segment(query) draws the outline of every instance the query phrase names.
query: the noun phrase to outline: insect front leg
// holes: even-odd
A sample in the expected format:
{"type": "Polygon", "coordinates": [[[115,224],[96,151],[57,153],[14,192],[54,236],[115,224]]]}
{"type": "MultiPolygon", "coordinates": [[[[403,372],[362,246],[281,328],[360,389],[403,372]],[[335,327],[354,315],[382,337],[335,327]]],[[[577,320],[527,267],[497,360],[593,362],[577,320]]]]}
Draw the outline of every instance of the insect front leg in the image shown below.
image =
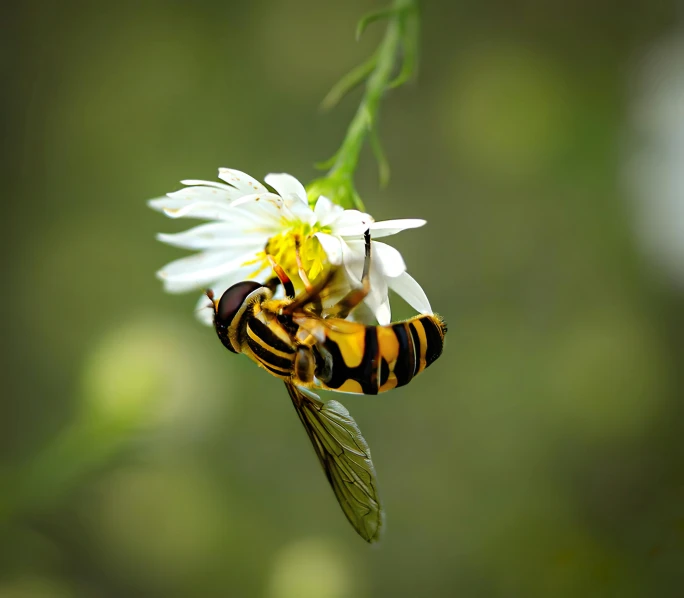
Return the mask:
{"type": "Polygon", "coordinates": [[[274,294],[281,283],[280,279],[276,276],[274,276],[265,282],[264,285],[266,287],[274,294]]]}
{"type": "Polygon", "coordinates": [[[268,260],[277,276],[267,282],[265,286],[269,286],[274,293],[278,283],[282,284],[284,288],[285,294],[288,299],[294,299],[295,293],[293,284],[283,269],[275,260],[271,255],[267,255],[268,260]],[[272,288],[268,285],[273,285],[273,288],[272,288]]]}

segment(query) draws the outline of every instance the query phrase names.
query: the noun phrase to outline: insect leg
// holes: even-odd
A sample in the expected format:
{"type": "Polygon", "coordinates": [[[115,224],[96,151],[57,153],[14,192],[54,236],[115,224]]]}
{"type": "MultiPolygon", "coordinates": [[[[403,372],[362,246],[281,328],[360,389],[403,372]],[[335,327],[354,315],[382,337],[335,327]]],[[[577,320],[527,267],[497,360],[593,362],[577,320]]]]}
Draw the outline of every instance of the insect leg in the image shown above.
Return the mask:
{"type": "Polygon", "coordinates": [[[300,346],[298,349],[294,365],[294,371],[297,381],[301,384],[310,384],[314,378],[315,363],[311,348],[304,346],[300,346]]]}
{"type": "Polygon", "coordinates": [[[275,293],[279,284],[281,284],[280,280],[276,275],[265,282],[264,285],[266,287],[273,293],[275,293]]]}
{"type": "Polygon", "coordinates": [[[300,243],[298,237],[295,240],[295,249],[296,261],[298,269],[298,274],[304,285],[305,289],[307,293],[311,293],[314,288],[309,279],[303,266],[303,265],[300,253],[300,243]]]}
{"type": "Polygon", "coordinates": [[[298,274],[304,285],[306,293],[312,298],[313,308],[316,313],[320,313],[322,310],[322,304],[319,295],[319,291],[315,293],[315,288],[310,281],[303,266],[303,265],[300,253],[300,243],[298,237],[295,240],[295,252],[298,269],[298,274]]]}
{"type": "Polygon", "coordinates": [[[368,229],[364,232],[365,250],[364,262],[361,282],[362,284],[361,288],[353,289],[334,306],[330,309],[329,313],[330,317],[346,318],[349,314],[368,294],[370,290],[370,279],[369,275],[371,258],[371,245],[370,230],[368,229]]]}
{"type": "Polygon", "coordinates": [[[319,282],[312,286],[311,291],[306,291],[298,296],[295,301],[283,307],[283,314],[291,314],[308,304],[313,302],[315,303],[322,290],[327,287],[334,275],[334,270],[330,269],[326,275],[319,282]]]}
{"type": "Polygon", "coordinates": [[[211,308],[215,314],[218,304],[218,300],[215,299],[215,295],[213,290],[211,289],[206,289],[204,292],[205,296],[210,300],[211,304],[204,307],[209,308],[211,308]]]}
{"type": "Polygon", "coordinates": [[[276,263],[274,258],[269,254],[267,257],[276,275],[279,280],[283,285],[285,292],[286,297],[289,299],[294,299],[295,293],[293,284],[281,266],[276,263]]]}

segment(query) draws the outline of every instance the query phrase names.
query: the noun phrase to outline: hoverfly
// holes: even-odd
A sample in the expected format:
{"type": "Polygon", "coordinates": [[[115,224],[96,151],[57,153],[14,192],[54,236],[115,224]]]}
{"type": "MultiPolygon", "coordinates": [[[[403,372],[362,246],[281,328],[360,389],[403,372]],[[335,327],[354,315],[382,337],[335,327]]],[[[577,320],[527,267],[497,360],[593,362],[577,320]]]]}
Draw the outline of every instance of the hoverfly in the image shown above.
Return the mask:
{"type": "Polygon", "coordinates": [[[362,286],[349,292],[330,308],[323,309],[321,298],[330,286],[334,269],[316,286],[309,284],[300,262],[299,274],[307,290],[295,297],[293,284],[281,267],[272,260],[275,278],[263,285],[254,281],[240,282],[227,289],[218,301],[210,289],[206,293],[212,303],[214,326],[223,345],[232,353],[244,353],[260,366],[283,381],[344,514],[359,535],[369,542],[378,540],[384,517],[378,496],[376,476],[369,448],[356,423],[345,408],[337,401],[322,402],[311,389],[316,388],[350,393],[374,395],[408,383],[441,355],[447,329],[443,320],[434,315],[422,315],[385,326],[369,326],[345,319],[370,291],[369,275],[371,255],[370,232],[366,230],[362,286]],[[272,298],[279,283],[283,285],[286,299],[272,298]]]}

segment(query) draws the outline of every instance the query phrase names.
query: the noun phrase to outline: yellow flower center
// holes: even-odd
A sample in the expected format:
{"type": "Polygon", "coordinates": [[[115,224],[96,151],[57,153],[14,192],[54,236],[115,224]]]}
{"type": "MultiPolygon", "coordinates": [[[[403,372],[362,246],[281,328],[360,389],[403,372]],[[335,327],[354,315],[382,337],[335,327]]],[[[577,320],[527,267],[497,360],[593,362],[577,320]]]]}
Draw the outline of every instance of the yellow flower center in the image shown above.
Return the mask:
{"type": "Polygon", "coordinates": [[[297,288],[302,286],[298,271],[297,254],[298,249],[302,267],[310,282],[314,282],[324,270],[328,263],[327,256],[320,243],[314,235],[319,232],[330,233],[331,229],[317,224],[313,226],[300,222],[292,224],[288,229],[268,239],[263,251],[259,252],[254,260],[247,261],[244,265],[258,265],[252,276],[253,278],[265,270],[271,268],[268,256],[272,256],[276,263],[283,268],[297,288]]]}

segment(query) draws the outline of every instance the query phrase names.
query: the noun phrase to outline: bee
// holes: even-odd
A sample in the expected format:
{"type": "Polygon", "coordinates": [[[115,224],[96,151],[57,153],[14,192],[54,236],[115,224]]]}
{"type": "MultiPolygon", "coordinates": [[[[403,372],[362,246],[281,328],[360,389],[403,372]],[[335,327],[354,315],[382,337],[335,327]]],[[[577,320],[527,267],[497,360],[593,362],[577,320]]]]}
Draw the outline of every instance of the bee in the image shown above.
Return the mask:
{"type": "Polygon", "coordinates": [[[374,395],[407,384],[441,355],[447,329],[443,320],[435,315],[422,315],[384,326],[369,326],[346,319],[370,291],[369,275],[371,259],[370,231],[364,233],[365,251],[361,287],[352,289],[330,308],[322,308],[322,298],[330,288],[335,273],[334,269],[315,286],[309,282],[299,260],[299,272],[306,289],[296,297],[292,283],[280,265],[270,261],[276,276],[265,284],[249,281],[238,282],[225,291],[218,301],[208,289],[216,333],[225,347],[233,353],[243,353],[274,376],[282,379],[344,514],[360,536],[370,543],[378,540],[383,525],[384,515],[378,496],[376,475],[369,448],[356,423],[343,406],[333,399],[323,403],[312,389],[321,389],[348,393],[374,395]],[[285,299],[273,299],[279,283],[284,287],[285,299]]]}

